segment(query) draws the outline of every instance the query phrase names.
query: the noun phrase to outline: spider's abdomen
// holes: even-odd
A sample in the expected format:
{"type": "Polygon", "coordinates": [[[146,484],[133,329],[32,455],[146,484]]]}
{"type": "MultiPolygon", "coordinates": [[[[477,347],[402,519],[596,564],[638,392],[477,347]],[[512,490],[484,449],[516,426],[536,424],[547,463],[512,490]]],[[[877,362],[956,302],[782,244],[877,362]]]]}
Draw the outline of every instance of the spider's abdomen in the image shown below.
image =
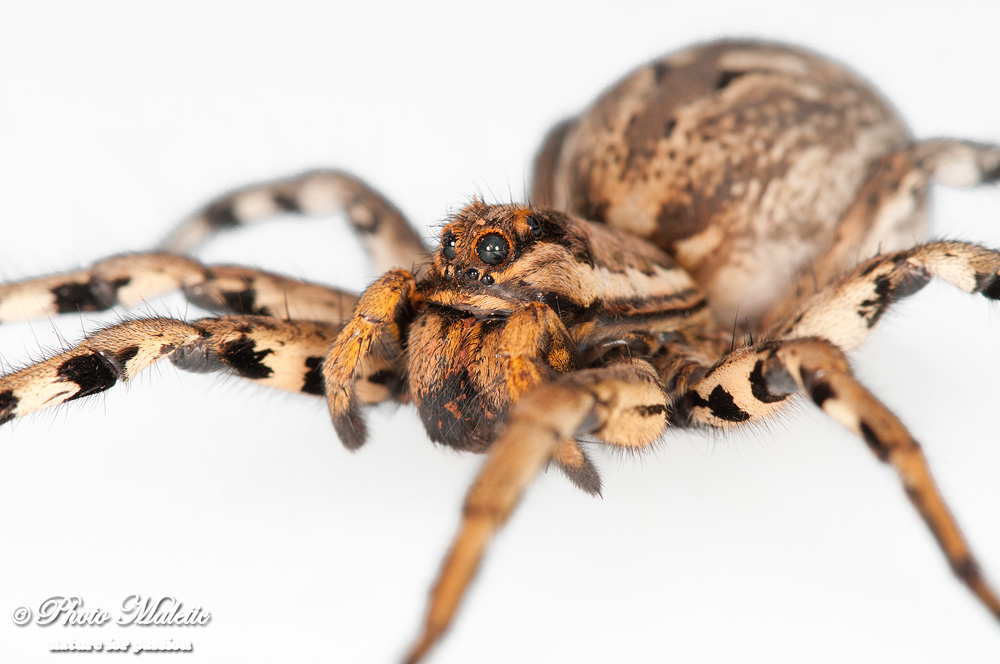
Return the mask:
{"type": "MultiPolygon", "coordinates": [[[[578,119],[553,131],[539,159],[534,201],[612,225],[651,240],[670,253],[707,292],[718,317],[729,318],[739,306],[740,315],[759,316],[790,290],[795,278],[833,245],[836,228],[874,166],[882,158],[908,145],[908,132],[892,109],[865,83],[841,67],[812,54],[783,46],[748,42],[723,42],[683,51],[638,70],[609,90],[578,119]]],[[[869,240],[889,250],[910,242],[919,229],[896,227],[879,229],[869,240]]]]}

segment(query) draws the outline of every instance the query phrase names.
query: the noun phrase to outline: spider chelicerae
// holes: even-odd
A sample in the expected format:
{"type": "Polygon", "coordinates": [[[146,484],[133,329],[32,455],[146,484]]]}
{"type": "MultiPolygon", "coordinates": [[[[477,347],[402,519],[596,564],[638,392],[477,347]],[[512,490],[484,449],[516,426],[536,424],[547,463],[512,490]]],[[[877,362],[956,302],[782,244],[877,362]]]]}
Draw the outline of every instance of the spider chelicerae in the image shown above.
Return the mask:
{"type": "Polygon", "coordinates": [[[964,290],[997,299],[999,257],[991,250],[955,241],[908,246],[922,226],[923,195],[931,179],[965,187],[1000,176],[1000,150],[953,139],[913,143],[895,115],[866,85],[834,65],[799,51],[761,44],[723,43],[683,52],[641,69],[610,91],[582,116],[553,130],[538,158],[531,204],[491,205],[475,200],[447,222],[431,255],[397,210],[369,186],[344,172],[324,171],[250,187],[218,199],[171,235],[160,252],[114,257],[82,271],[10,284],[0,290],[0,320],[136,305],[164,290],[181,289],[193,302],[226,315],[189,322],[160,318],[129,320],[89,336],[80,346],[1,379],[0,420],[105,390],[163,357],[190,371],[224,370],[271,387],[326,396],[340,439],[354,450],[366,440],[361,406],[393,399],[416,404],[430,438],[453,448],[490,453],[466,504],[462,527],[435,587],[424,632],[410,656],[418,660],[447,626],[484,547],[539,469],[552,462],[585,492],[600,493],[600,478],[579,439],[639,451],[676,427],[732,427],[769,417],[800,392],[859,437],[896,470],[959,577],[996,615],[1000,610],[930,479],[919,448],[897,419],[854,379],[843,355],[866,338],[889,307],[938,276],[964,290]],[[360,297],[249,268],[207,266],[185,255],[213,232],[286,212],[319,214],[342,208],[385,275],[360,297]]]}

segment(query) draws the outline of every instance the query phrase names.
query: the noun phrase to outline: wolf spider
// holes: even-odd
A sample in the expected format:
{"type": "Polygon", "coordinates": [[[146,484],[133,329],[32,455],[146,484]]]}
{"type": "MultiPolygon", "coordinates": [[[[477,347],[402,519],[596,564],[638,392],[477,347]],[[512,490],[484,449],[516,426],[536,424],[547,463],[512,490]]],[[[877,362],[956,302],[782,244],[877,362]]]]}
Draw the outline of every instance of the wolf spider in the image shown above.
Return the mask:
{"type": "Polygon", "coordinates": [[[490,205],[475,199],[444,224],[437,249],[426,248],[399,211],[375,190],[346,172],[320,171],[240,189],[215,200],[175,230],[157,252],[113,256],[87,269],[0,286],[0,321],[129,306],[174,289],[220,316],[191,321],[157,317],[126,320],[90,335],[74,348],[0,378],[0,422],[106,390],[165,357],[186,371],[225,371],[266,386],[325,397],[341,443],[355,451],[367,441],[363,406],[393,400],[414,404],[432,441],[488,457],[464,504],[461,525],[432,592],[424,628],[406,661],[419,662],[446,630],[490,540],[536,475],[551,462],[585,493],[600,494],[602,480],[580,441],[635,451],[647,449],[674,427],[729,428],[765,420],[800,393],[866,443],[877,458],[893,467],[957,576],[998,619],[1000,601],[983,576],[933,481],[920,447],[899,420],[854,377],[845,356],[869,336],[889,307],[938,277],[965,291],[1000,300],[1000,253],[967,242],[939,241],[909,247],[908,239],[925,227],[925,193],[932,180],[964,187],[1000,179],[1000,147],[957,140],[913,141],[895,113],[862,80],[820,57],[788,47],[750,42],[720,42],[683,51],[641,68],[609,90],[587,112],[552,129],[537,158],[531,204],[490,205]],[[243,266],[206,266],[186,255],[212,233],[285,213],[320,215],[342,210],[383,275],[360,296],[243,266]]]}

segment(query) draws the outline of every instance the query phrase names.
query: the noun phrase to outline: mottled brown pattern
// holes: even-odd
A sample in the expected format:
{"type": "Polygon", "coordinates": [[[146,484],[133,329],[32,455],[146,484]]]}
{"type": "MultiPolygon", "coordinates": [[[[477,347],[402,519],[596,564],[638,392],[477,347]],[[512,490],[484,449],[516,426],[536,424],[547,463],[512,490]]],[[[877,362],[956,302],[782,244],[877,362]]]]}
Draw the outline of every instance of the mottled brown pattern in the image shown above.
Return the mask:
{"type": "MultiPolygon", "coordinates": [[[[808,52],[780,46],[747,42],[722,42],[682,52],[638,70],[610,89],[573,124],[563,138],[555,177],[540,168],[534,195],[558,208],[647,237],[666,250],[705,288],[720,319],[730,319],[738,306],[742,316],[759,317],[772,302],[787,293],[797,272],[821,255],[830,236],[879,157],[908,144],[908,133],[892,109],[872,90],[847,70],[808,52]]],[[[833,271],[847,267],[842,259],[833,271]]]]}
{"type": "Polygon", "coordinates": [[[406,661],[420,661],[448,627],[493,535],[507,520],[533,478],[551,461],[584,492],[600,494],[602,480],[583,442],[637,452],[648,450],[674,427],[730,428],[765,421],[800,395],[867,444],[895,473],[956,574],[987,610],[1000,619],[1000,600],[986,581],[933,480],[918,443],[896,416],[855,378],[844,354],[866,340],[890,308],[937,277],[969,293],[1000,300],[1000,251],[953,241],[905,246],[924,225],[924,194],[932,180],[963,187],[1000,179],[1000,147],[955,140],[912,142],[897,117],[869,86],[839,66],[789,46],[724,41],[684,51],[641,68],[605,93],[583,116],[552,129],[539,156],[533,204],[490,205],[475,199],[448,219],[430,258],[396,207],[358,179],[338,171],[317,171],[236,190],[206,205],[168,239],[168,249],[186,251],[220,227],[236,227],[282,213],[343,213],[383,275],[359,296],[240,266],[209,266],[177,253],[126,254],[101,261],[87,269],[0,286],[0,320],[131,305],[174,288],[206,307],[249,314],[185,321],[163,318],[129,320],[95,332],[70,349],[0,378],[0,422],[106,390],[165,357],[188,371],[227,371],[260,384],[323,397],[344,447],[355,451],[367,441],[363,405],[390,400],[415,404],[430,439],[454,448],[489,455],[462,508],[460,527],[431,594],[423,629],[406,661]]]}

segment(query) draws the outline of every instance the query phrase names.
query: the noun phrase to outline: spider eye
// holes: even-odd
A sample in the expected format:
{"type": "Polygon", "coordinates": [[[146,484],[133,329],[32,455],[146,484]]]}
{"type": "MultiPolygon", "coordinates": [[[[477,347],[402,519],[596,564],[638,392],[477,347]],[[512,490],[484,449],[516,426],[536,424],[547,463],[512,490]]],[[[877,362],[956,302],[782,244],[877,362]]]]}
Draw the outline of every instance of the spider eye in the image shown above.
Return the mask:
{"type": "Polygon", "coordinates": [[[506,239],[501,235],[497,233],[488,233],[479,240],[476,250],[479,258],[484,264],[493,266],[502,263],[506,258],[509,252],[509,245],[506,239]]]}
{"type": "Polygon", "coordinates": [[[455,250],[456,240],[454,234],[450,232],[445,233],[441,240],[442,253],[446,259],[450,260],[455,258],[456,252],[456,248],[455,250]]]}
{"type": "Polygon", "coordinates": [[[538,237],[542,234],[540,222],[533,216],[526,216],[525,221],[529,227],[531,233],[533,237],[538,237]]]}

